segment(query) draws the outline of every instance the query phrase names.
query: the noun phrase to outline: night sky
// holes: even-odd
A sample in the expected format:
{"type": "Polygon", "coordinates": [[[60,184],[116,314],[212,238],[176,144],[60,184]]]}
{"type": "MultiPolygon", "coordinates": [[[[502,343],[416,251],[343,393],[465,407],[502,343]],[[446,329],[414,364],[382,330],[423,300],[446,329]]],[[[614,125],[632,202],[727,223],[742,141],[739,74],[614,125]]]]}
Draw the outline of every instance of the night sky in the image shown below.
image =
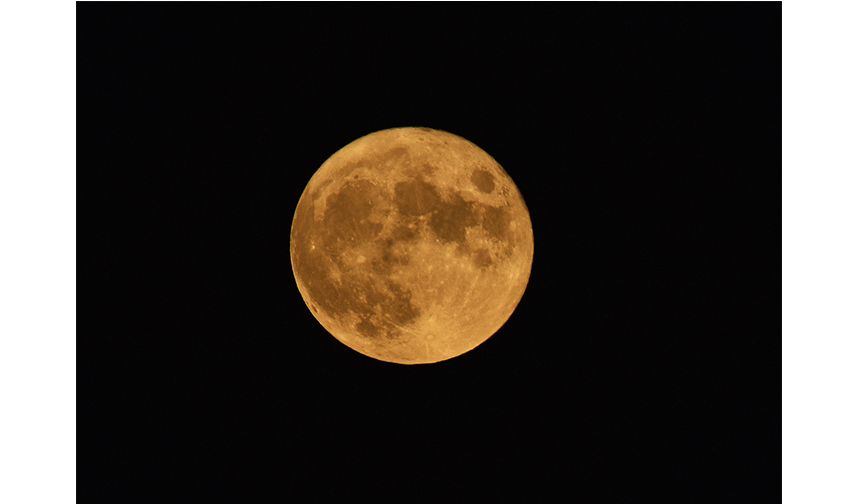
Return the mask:
{"type": "Polygon", "coordinates": [[[781,5],[777,3],[378,4],[78,3],[77,8],[78,167],[82,230],[79,259],[88,315],[78,331],[78,495],[83,503],[142,503],[223,499],[233,502],[355,502],[367,495],[383,500],[453,502],[778,502],[780,497],[780,293],[781,5]],[[498,333],[472,352],[437,365],[404,366],[367,359],[332,338],[313,317],[296,288],[289,257],[290,224],[299,196],[313,173],[338,148],[371,131],[400,126],[427,126],[464,136],[494,156],[516,182],[530,211],[536,244],[531,279],[517,310],[498,333]]]}

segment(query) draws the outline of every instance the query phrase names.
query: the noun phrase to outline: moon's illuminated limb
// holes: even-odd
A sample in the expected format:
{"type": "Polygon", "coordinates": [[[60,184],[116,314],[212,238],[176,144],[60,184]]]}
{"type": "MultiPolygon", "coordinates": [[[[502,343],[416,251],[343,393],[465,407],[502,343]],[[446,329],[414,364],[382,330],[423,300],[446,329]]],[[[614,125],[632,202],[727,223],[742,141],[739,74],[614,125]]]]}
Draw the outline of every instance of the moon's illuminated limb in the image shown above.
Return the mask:
{"type": "Polygon", "coordinates": [[[291,262],[300,294],[318,321],[339,340],[360,353],[385,361],[407,364],[438,362],[465,353],[485,341],[506,322],[526,290],[533,254],[532,226],[526,206],[514,183],[497,162],[477,146],[451,133],[423,128],[397,128],[372,133],[345,146],[329,158],[311,178],[297,206],[291,229],[291,262]]]}

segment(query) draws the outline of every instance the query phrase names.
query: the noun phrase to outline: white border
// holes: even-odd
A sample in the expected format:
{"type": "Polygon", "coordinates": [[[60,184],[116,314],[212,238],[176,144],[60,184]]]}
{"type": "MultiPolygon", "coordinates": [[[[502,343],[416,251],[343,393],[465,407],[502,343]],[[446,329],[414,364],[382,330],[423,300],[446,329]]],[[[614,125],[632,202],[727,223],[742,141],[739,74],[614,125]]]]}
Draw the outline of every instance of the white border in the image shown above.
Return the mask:
{"type": "Polygon", "coordinates": [[[789,2],[783,5],[783,296],[783,494],[784,503],[859,503],[860,497],[860,317],[860,160],[857,153],[860,146],[860,54],[857,33],[858,11],[857,2],[789,2]]]}
{"type": "Polygon", "coordinates": [[[76,476],[76,334],[76,154],[75,3],[21,2],[0,2],[0,502],[12,504],[28,502],[60,503],[75,502],[76,476]]]}

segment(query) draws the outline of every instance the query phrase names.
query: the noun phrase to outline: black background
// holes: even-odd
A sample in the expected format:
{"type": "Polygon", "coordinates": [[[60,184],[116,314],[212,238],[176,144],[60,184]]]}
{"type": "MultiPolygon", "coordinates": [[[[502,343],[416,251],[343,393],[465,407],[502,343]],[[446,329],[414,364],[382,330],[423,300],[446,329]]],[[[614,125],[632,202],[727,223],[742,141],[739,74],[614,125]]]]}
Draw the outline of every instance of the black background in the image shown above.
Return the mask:
{"type": "Polygon", "coordinates": [[[780,495],[780,4],[105,4],[78,4],[78,159],[84,229],[79,267],[91,300],[79,335],[79,494],[82,502],[186,502],[224,497],[236,502],[358,501],[362,493],[384,500],[511,501],[654,502],[775,502],[780,495]],[[518,184],[532,215],[536,253],[528,289],[510,321],[486,343],[461,357],[435,365],[401,366],[368,359],[337,342],[312,317],[295,287],[289,260],[289,228],[298,197],[316,168],[341,146],[369,132],[396,126],[429,126],[465,136],[495,157],[518,184]]]}

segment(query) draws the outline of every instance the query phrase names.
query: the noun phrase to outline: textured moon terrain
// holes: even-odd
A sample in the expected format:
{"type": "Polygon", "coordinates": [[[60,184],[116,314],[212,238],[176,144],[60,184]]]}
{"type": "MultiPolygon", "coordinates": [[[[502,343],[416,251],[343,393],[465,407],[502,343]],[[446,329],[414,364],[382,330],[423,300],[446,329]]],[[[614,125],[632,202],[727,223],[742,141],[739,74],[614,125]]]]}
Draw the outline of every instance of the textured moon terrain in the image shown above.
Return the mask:
{"type": "Polygon", "coordinates": [[[292,267],[301,296],[315,317],[328,332],[354,350],[379,360],[404,364],[434,363],[460,355],[487,341],[509,318],[525,291],[530,273],[534,247],[531,222],[525,203],[513,181],[491,156],[464,138],[442,131],[425,128],[396,128],[371,133],[348,144],[326,160],[310,180],[300,198],[292,223],[290,245],[292,267]]]}

